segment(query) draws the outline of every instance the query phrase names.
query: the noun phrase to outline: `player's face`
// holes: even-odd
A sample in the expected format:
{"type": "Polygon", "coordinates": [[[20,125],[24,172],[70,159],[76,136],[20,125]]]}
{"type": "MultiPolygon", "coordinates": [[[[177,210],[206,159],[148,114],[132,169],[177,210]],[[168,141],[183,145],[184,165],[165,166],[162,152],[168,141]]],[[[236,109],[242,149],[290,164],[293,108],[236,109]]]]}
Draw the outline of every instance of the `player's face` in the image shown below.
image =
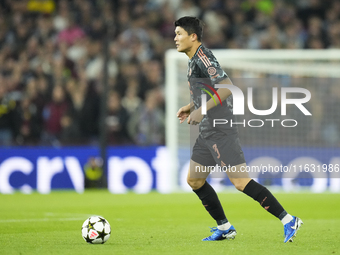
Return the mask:
{"type": "Polygon", "coordinates": [[[177,26],[175,30],[175,33],[176,35],[174,39],[176,46],[178,52],[186,52],[190,50],[193,44],[192,35],[188,35],[187,31],[186,31],[181,27],[177,26]]]}

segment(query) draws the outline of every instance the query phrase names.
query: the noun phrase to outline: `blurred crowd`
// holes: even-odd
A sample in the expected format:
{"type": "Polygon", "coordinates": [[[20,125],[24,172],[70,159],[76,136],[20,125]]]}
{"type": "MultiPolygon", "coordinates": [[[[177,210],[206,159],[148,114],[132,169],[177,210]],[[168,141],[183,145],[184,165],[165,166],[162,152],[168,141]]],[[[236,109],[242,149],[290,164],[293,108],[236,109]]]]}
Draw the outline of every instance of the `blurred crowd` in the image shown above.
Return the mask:
{"type": "Polygon", "coordinates": [[[166,50],[174,48],[174,21],[183,16],[197,16],[205,22],[203,42],[208,48],[275,49],[311,49],[340,48],[340,1],[333,0],[171,0],[1,0],[0,5],[0,145],[64,145],[97,144],[101,125],[106,125],[108,130],[108,142],[112,145],[161,145],[165,143],[164,54],[166,50]],[[108,99],[106,107],[108,115],[104,122],[100,122],[101,102],[104,81],[103,66],[105,58],[108,58],[108,77],[109,91],[106,95],[108,99]],[[104,39],[109,36],[108,56],[104,52],[104,39]]]}

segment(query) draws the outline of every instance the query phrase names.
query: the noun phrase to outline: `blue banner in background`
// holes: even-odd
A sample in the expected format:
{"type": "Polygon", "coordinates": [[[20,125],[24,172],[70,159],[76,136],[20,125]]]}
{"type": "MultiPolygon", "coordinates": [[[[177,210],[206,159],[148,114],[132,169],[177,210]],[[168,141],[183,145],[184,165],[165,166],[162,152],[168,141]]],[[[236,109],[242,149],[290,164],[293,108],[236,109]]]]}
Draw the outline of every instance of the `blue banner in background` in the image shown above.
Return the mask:
{"type": "MultiPolygon", "coordinates": [[[[0,193],[11,193],[17,190],[28,193],[35,189],[41,193],[48,193],[53,189],[73,189],[81,194],[84,190],[84,167],[88,162],[91,157],[99,157],[100,153],[99,148],[85,147],[53,148],[48,147],[44,148],[5,148],[0,149],[0,193]]],[[[110,191],[114,193],[124,193],[130,190],[140,193],[147,193],[154,189],[160,192],[168,193],[173,190],[174,170],[169,169],[167,162],[169,158],[165,147],[117,147],[108,149],[108,157],[107,186],[110,191]]]]}
{"type": "Polygon", "coordinates": [[[12,193],[16,189],[20,189],[24,192],[29,192],[34,189],[41,193],[49,193],[53,189],[74,189],[78,192],[83,192],[84,188],[84,179],[83,168],[90,157],[95,157],[99,156],[99,152],[98,148],[84,147],[64,148],[59,149],[55,148],[46,147],[28,148],[8,148],[0,150],[0,193],[12,193]]]}
{"type": "MultiPolygon", "coordinates": [[[[62,148],[39,147],[35,148],[0,148],[0,193],[12,193],[17,190],[28,193],[34,190],[46,194],[55,189],[73,189],[81,194],[84,190],[84,167],[91,157],[99,157],[100,153],[99,149],[94,147],[74,147],[62,148]]],[[[340,192],[340,179],[339,171],[322,173],[323,167],[335,169],[340,163],[340,150],[329,148],[276,148],[243,148],[248,166],[267,170],[254,176],[259,182],[268,185],[273,185],[281,188],[285,191],[296,191],[304,186],[313,192],[323,192],[328,190],[332,192],[340,192]],[[281,171],[268,172],[269,167],[281,167],[295,166],[296,172],[290,175],[281,171]],[[321,177],[310,171],[313,166],[321,170],[321,177]],[[304,169],[307,165],[308,169],[304,169]]],[[[137,193],[147,193],[153,190],[163,193],[169,193],[175,191],[191,191],[186,182],[186,177],[190,159],[178,169],[172,169],[168,150],[164,147],[110,147],[107,152],[108,157],[107,186],[109,191],[113,193],[124,193],[130,190],[137,193]]],[[[231,184],[227,182],[223,182],[216,178],[211,178],[211,181],[222,189],[231,184]]]]}
{"type": "Polygon", "coordinates": [[[327,190],[338,192],[340,191],[340,149],[336,148],[316,148],[294,147],[272,147],[268,148],[245,148],[244,151],[248,166],[262,166],[262,171],[257,176],[259,182],[266,185],[274,185],[282,187],[286,192],[299,190],[302,186],[309,187],[312,192],[323,192],[327,190]]]}

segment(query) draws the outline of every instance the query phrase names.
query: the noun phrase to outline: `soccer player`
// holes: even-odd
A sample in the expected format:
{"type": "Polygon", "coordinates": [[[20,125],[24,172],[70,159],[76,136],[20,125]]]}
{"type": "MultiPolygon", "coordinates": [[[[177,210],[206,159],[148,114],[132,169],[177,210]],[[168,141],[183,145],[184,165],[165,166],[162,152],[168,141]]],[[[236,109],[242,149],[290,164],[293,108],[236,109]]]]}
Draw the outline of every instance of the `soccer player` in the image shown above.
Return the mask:
{"type": "Polygon", "coordinates": [[[206,115],[202,115],[201,96],[207,92],[213,93],[214,84],[233,84],[226,74],[221,68],[213,53],[202,44],[203,22],[194,17],[183,17],[175,21],[175,44],[178,52],[183,52],[189,57],[187,77],[193,102],[178,109],[177,116],[182,124],[187,119],[187,123],[193,125],[199,124],[199,135],[194,145],[188,173],[187,181],[213,219],[217,222],[217,226],[211,229],[212,235],[203,239],[203,241],[214,241],[226,239],[235,239],[236,231],[226,217],[223,209],[215,190],[205,181],[210,172],[201,171],[198,175],[196,170],[215,165],[236,169],[236,171],[226,171],[230,180],[237,189],[259,202],[262,207],[281,221],[284,226],[285,243],[292,240],[299,228],[303,222],[297,217],[288,214],[269,190],[250,178],[248,174],[241,171],[246,165],[245,160],[238,136],[237,128],[226,125],[219,125],[213,128],[213,119],[233,119],[231,90],[224,88],[219,88],[213,97],[218,102],[220,97],[222,104],[216,105],[212,97],[206,103],[206,115]],[[207,79],[209,83],[202,88],[207,79]]]}

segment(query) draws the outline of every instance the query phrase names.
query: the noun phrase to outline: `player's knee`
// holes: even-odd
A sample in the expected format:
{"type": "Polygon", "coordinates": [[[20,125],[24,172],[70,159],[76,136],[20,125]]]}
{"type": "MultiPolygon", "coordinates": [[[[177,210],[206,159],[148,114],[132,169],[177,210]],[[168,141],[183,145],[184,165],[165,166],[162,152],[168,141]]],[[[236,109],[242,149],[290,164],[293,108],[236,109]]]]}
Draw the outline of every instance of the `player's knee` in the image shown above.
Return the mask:
{"type": "Polygon", "coordinates": [[[241,179],[239,180],[233,180],[232,182],[236,189],[242,192],[244,189],[246,185],[245,182],[244,183],[241,179]]]}
{"type": "Polygon", "coordinates": [[[187,180],[188,185],[194,190],[201,188],[204,184],[205,183],[205,179],[192,178],[188,177],[187,180]]]}
{"type": "Polygon", "coordinates": [[[242,192],[244,190],[245,186],[241,184],[236,184],[235,187],[236,189],[242,192]]]}
{"type": "Polygon", "coordinates": [[[235,187],[238,190],[242,192],[250,181],[252,179],[248,177],[246,178],[229,178],[231,182],[235,187]]]}

